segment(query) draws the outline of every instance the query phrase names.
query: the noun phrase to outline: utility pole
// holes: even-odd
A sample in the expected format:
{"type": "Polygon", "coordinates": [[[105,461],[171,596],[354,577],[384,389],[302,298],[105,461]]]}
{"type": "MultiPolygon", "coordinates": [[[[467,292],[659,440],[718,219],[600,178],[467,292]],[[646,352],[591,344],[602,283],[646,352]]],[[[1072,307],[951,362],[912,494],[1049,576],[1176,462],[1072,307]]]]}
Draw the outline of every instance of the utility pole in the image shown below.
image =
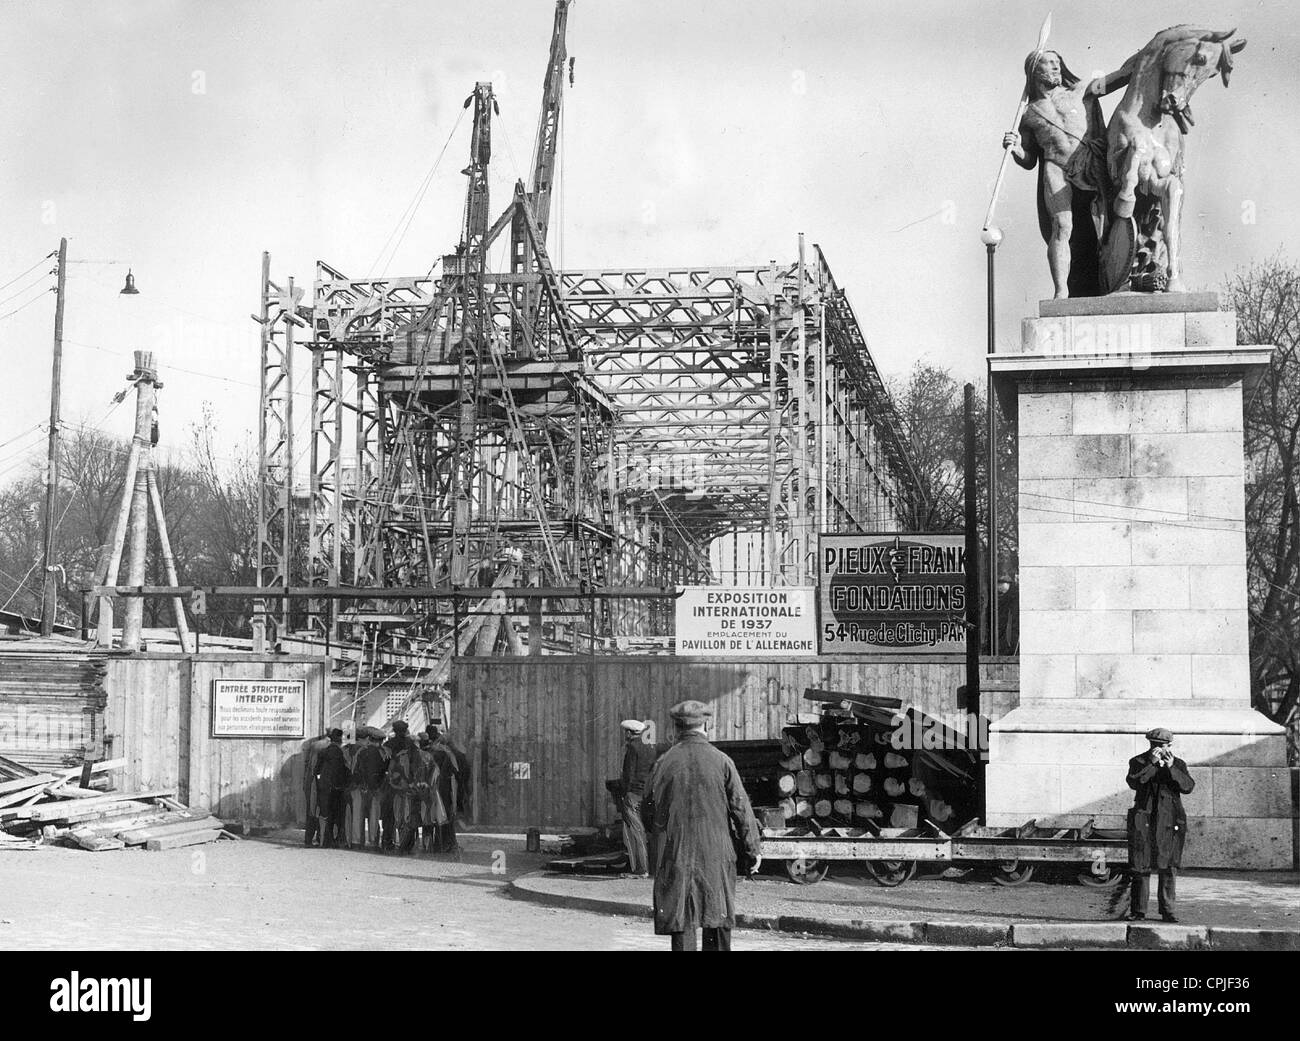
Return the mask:
{"type": "MultiPolygon", "coordinates": [[[[974,412],[974,386],[968,382],[964,388],[964,475],[966,574],[966,699],[964,708],[969,718],[979,716],[981,705],[979,677],[979,656],[981,637],[979,546],[977,522],[977,487],[976,428],[974,412]]],[[[976,798],[979,819],[984,820],[984,774],[981,748],[976,755],[976,798]]]]}
{"type": "Polygon", "coordinates": [[[59,434],[61,391],[61,373],[67,256],[67,238],[61,238],[58,252],[56,298],[47,465],[43,549],[43,601],[40,632],[42,636],[52,636],[57,606],[57,584],[53,570],[54,546],[56,523],[54,515],[59,474],[59,434]]]}
{"type": "MultiPolygon", "coordinates": [[[[986,384],[987,432],[987,477],[988,568],[987,583],[989,602],[989,654],[996,657],[1000,652],[1001,621],[999,615],[997,586],[999,579],[998,494],[997,407],[992,370],[985,361],[988,372],[986,384]]],[[[1002,238],[1000,229],[989,227],[982,230],[981,239],[986,248],[987,262],[986,288],[987,292],[987,353],[991,356],[995,351],[995,260],[997,248],[1002,238]]]]}
{"type": "MultiPolygon", "coordinates": [[[[139,462],[135,471],[128,524],[129,546],[127,586],[138,587],[145,584],[149,504],[148,482],[152,451],[152,428],[155,400],[156,372],[152,352],[135,351],[136,370],[132,377],[136,386],[136,418],[134,440],[139,452],[139,462]]],[[[121,647],[125,650],[139,650],[142,638],[144,598],[131,596],[124,607],[121,647]]]]}

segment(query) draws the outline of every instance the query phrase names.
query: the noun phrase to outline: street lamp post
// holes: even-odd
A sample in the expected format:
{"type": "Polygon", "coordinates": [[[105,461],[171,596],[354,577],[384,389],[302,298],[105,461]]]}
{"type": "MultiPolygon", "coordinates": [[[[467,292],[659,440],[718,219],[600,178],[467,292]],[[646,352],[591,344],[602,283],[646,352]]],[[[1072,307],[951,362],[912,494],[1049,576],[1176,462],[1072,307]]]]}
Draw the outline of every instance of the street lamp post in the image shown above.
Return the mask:
{"type": "MultiPolygon", "coordinates": [[[[991,368],[988,368],[986,388],[987,434],[987,519],[989,544],[987,586],[989,601],[989,654],[996,655],[999,650],[999,615],[997,599],[998,570],[998,511],[997,434],[996,402],[991,368]]],[[[987,260],[987,352],[990,356],[995,350],[995,255],[1003,236],[999,228],[990,226],[981,231],[981,241],[985,244],[987,260]]]]}

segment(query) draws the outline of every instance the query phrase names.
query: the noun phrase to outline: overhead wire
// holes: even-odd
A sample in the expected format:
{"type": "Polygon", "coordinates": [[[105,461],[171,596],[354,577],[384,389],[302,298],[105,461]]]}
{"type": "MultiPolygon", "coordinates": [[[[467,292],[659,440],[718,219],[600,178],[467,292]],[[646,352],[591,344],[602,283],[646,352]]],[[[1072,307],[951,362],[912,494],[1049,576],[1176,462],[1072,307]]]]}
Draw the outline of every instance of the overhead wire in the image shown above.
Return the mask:
{"type": "Polygon", "coordinates": [[[57,255],[57,249],[43,257],[28,268],[0,286],[0,292],[25,276],[39,266],[57,255]]]}

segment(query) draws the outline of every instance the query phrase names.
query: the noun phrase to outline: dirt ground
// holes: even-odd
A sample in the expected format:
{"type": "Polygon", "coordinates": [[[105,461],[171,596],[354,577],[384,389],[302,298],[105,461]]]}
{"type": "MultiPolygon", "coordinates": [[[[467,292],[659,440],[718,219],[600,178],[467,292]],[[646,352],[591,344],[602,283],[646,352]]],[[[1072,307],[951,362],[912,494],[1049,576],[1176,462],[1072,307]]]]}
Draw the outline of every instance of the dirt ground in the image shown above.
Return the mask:
{"type": "MultiPolygon", "coordinates": [[[[144,950],[310,949],[666,950],[667,938],[654,936],[650,922],[539,906],[508,898],[503,889],[508,878],[540,869],[548,856],[525,853],[521,839],[463,835],[465,850],[460,860],[303,848],[300,831],[154,853],[136,849],[97,853],[54,847],[0,853],[0,949],[144,950]]],[[[735,949],[877,949],[904,945],[858,944],[738,930],[735,949]]]]}

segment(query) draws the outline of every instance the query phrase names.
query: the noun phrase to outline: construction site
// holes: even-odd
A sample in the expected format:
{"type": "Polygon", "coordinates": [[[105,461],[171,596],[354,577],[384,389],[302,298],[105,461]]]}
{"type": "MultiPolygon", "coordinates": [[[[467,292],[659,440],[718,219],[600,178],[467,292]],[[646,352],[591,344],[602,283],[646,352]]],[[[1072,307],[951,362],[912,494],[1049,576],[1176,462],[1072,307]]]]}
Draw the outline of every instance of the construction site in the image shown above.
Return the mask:
{"type": "MultiPolygon", "coordinates": [[[[308,280],[263,252],[254,317],[261,368],[255,586],[199,587],[175,571],[152,461],[160,369],[148,351],[135,354],[136,426],[116,530],[82,602],[82,642],[54,633],[14,646],[29,671],[73,654],[81,679],[49,691],[54,726],[4,751],[62,767],[128,753],[126,787],[175,791],[233,819],[289,821],[302,766],[298,743],[332,728],[448,727],[475,749],[474,819],[491,823],[600,823],[611,810],[603,786],[620,753],[609,719],[655,716],[684,696],[715,700],[721,739],[769,742],[804,712],[807,688],[893,688],[938,712],[958,709],[963,655],[816,656],[810,616],[803,654],[703,657],[676,645],[675,602],[686,588],[815,588],[820,536],[894,533],[923,511],[923,493],[900,421],[848,296],[816,240],[793,232],[785,257],[720,268],[690,257],[671,267],[556,268],[549,251],[565,96],[575,72],[565,41],[571,4],[556,4],[528,174],[505,199],[489,194],[497,103],[490,81],[472,83],[445,153],[464,164],[464,195],[433,202],[462,215],[460,241],[431,245],[425,274],[350,278],[351,257],[319,259],[308,280]],[[265,680],[320,698],[288,724],[209,734],[199,721],[221,714],[219,686],[265,680]],[[250,603],[252,639],[207,636],[203,620],[210,601],[250,603]],[[147,599],[171,605],[175,637],[141,627],[147,599]],[[159,539],[169,585],[148,586],[144,556],[159,539]]],[[[1013,697],[1015,662],[987,666],[994,699],[1013,697]]],[[[13,733],[40,730],[20,711],[13,733]]]]}
{"type": "Polygon", "coordinates": [[[821,250],[799,236],[784,259],[721,269],[690,261],[668,269],[555,270],[547,246],[566,80],[573,78],[566,48],[567,3],[558,3],[544,80],[530,178],[504,200],[489,197],[494,100],[491,82],[472,85],[464,200],[463,235],[424,275],[353,280],[335,262],[318,261],[311,288],[262,257],[259,584],[265,592],[254,647],[329,654],[340,661],[340,686],[373,693],[355,708],[359,718],[381,727],[403,713],[418,719],[432,692],[444,698],[452,657],[671,651],[673,589],[686,585],[810,585],[818,531],[894,531],[920,492],[903,433],[852,306],[821,250]],[[294,386],[303,366],[310,366],[310,446],[294,445],[294,386]],[[309,474],[289,465],[308,458],[309,474]]]}

